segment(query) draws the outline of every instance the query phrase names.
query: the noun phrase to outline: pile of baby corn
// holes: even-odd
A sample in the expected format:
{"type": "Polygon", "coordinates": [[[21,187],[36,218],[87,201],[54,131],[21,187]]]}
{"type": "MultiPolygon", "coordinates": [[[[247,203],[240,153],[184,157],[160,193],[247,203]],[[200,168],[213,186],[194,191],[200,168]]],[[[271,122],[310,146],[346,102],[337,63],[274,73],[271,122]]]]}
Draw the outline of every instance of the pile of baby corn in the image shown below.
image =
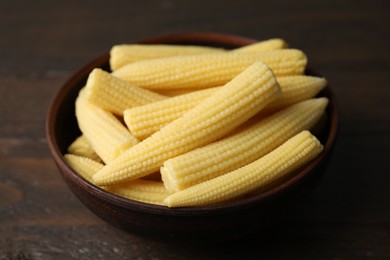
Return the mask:
{"type": "Polygon", "coordinates": [[[131,44],[114,46],[110,53],[111,73],[95,68],[90,74],[85,87],[81,90],[75,104],[77,121],[82,134],[70,145],[64,158],[69,165],[86,180],[114,194],[138,201],[172,207],[215,205],[267,190],[277,183],[291,177],[293,173],[320,154],[323,147],[316,137],[309,132],[323,118],[328,101],[325,97],[314,98],[328,84],[324,78],[303,75],[308,60],[302,51],[288,48],[283,39],[271,39],[231,50],[200,46],[160,45],[143,45],[131,44]]]}

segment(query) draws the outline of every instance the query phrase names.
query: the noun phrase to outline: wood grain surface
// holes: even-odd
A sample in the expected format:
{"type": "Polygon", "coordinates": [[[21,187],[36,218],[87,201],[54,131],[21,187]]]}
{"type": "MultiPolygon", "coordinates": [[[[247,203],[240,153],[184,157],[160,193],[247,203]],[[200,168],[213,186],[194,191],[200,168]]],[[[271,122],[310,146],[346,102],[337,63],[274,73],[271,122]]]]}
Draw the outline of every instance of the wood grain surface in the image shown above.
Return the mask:
{"type": "Polygon", "coordinates": [[[390,1],[252,1],[248,0],[232,1],[67,1],[2,1],[0,3],[0,259],[269,259],[358,259],[367,258],[390,259],[390,101],[390,32],[389,27],[390,1]],[[45,117],[51,98],[71,74],[94,58],[109,50],[112,45],[157,35],[195,31],[228,33],[261,39],[280,37],[286,39],[291,46],[304,50],[308,57],[310,65],[326,76],[336,95],[341,112],[341,126],[335,152],[327,172],[314,192],[282,221],[257,234],[235,243],[210,246],[167,244],[148,240],[126,233],[107,224],[88,211],[73,195],[65,185],[49,154],[44,132],[45,117]]]}

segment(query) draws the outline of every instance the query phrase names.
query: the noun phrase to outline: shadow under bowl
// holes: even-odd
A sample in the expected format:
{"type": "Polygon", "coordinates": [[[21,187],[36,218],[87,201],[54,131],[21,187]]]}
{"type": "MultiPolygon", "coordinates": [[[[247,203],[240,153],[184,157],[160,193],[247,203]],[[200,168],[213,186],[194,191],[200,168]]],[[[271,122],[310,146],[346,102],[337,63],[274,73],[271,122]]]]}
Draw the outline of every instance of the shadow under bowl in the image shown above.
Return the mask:
{"type": "MultiPolygon", "coordinates": [[[[319,156],[304,167],[291,178],[279,185],[265,192],[222,205],[172,209],[162,206],[148,204],[127,199],[110,193],[86,181],[66,164],[63,157],[72,141],[81,134],[76,121],[74,104],[79,91],[85,84],[89,73],[95,68],[100,68],[109,71],[109,54],[106,53],[85,66],[68,79],[55,96],[49,108],[46,123],[46,134],[50,150],[63,178],[70,189],[85,206],[102,219],[116,227],[134,234],[163,241],[187,241],[218,242],[238,239],[261,230],[286,213],[293,205],[310,192],[314,188],[325,171],[330,159],[335,142],[339,121],[339,114],[334,96],[329,85],[318,95],[329,98],[329,104],[326,111],[327,115],[325,125],[317,136],[324,146],[324,151],[319,156]]],[[[153,44],[172,44],[201,45],[228,48],[234,48],[253,43],[257,40],[233,35],[209,33],[187,33],[173,35],[161,36],[139,41],[136,43],[153,44]]],[[[320,75],[312,70],[307,70],[306,75],[320,75]]]]}

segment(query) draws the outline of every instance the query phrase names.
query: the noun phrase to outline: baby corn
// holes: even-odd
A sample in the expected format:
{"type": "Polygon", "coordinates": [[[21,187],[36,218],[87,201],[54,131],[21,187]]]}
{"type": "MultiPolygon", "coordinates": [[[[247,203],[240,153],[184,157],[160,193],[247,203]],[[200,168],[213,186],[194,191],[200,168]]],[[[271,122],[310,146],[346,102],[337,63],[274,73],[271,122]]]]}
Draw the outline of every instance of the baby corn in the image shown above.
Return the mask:
{"type": "Polygon", "coordinates": [[[98,162],[86,157],[70,154],[66,154],[65,156],[64,154],[64,159],[71,168],[79,174],[85,179],[90,182],[92,182],[92,177],[93,175],[104,167],[104,165],[98,162]]]}
{"type": "Polygon", "coordinates": [[[105,187],[106,190],[117,195],[130,199],[147,203],[159,205],[165,205],[164,200],[169,194],[165,188],[162,182],[153,181],[147,180],[133,180],[133,181],[121,184],[105,187]]]}
{"type": "Polygon", "coordinates": [[[95,161],[101,162],[100,158],[93,149],[91,145],[88,141],[86,137],[82,135],[80,136],[74,140],[68,148],[68,153],[71,154],[78,155],[80,156],[89,158],[95,161]]]}
{"type": "Polygon", "coordinates": [[[141,106],[125,110],[124,115],[124,120],[127,126],[133,135],[140,140],[142,140],[161,129],[164,126],[178,118],[207,98],[217,90],[217,88],[210,88],[208,89],[200,90],[170,98],[157,102],[152,103],[145,106],[141,106]]]}
{"type": "Polygon", "coordinates": [[[152,59],[166,57],[175,56],[190,55],[206,53],[219,52],[223,52],[223,49],[210,47],[200,46],[171,45],[166,45],[162,44],[158,45],[138,44],[122,44],[113,46],[110,52],[110,66],[112,71],[117,70],[127,64],[142,60],[152,59]]]}
{"type": "Polygon", "coordinates": [[[85,89],[85,94],[88,101],[106,110],[119,115],[123,115],[123,111],[126,109],[165,99],[166,97],[139,87],[129,82],[123,81],[100,69],[94,69],[89,75],[85,89]]]}
{"type": "Polygon", "coordinates": [[[259,189],[283,177],[307,163],[319,155],[323,147],[317,138],[307,131],[303,131],[290,139],[280,146],[271,152],[257,160],[243,167],[208,181],[199,184],[171,195],[165,199],[165,203],[170,207],[200,206],[220,203],[226,201],[236,198],[259,189]]]}
{"type": "Polygon", "coordinates": [[[271,151],[293,136],[302,131],[310,129],[320,118],[323,114],[328,102],[327,98],[319,98],[300,102],[285,109],[275,114],[243,129],[238,133],[176,157],[170,159],[165,162],[161,168],[162,178],[167,189],[171,192],[176,192],[210,179],[214,178],[250,163],[271,151]]]}
{"type": "MultiPolygon", "coordinates": [[[[223,52],[227,50],[220,48],[202,46],[177,45],[157,44],[121,44],[113,46],[110,52],[110,66],[112,71],[117,70],[127,64],[142,60],[153,59],[165,57],[211,53],[223,52]]],[[[261,41],[242,47],[238,48],[232,51],[243,52],[266,51],[287,48],[287,43],[282,39],[276,39],[278,38],[261,41]]]]}
{"type": "MultiPolygon", "coordinates": [[[[149,136],[160,129],[167,124],[177,118],[209,96],[219,88],[211,88],[209,89],[201,90],[156,102],[126,110],[124,114],[124,119],[128,128],[129,128],[134,136],[141,140],[149,136]]],[[[290,76],[288,77],[278,77],[277,80],[279,82],[282,92],[280,96],[261,111],[255,118],[261,118],[271,113],[293,104],[313,97],[326,86],[326,80],[322,78],[310,76],[290,76]]]]}
{"type": "Polygon", "coordinates": [[[258,62],[250,66],[218,91],[195,107],[148,138],[128,150],[111,163],[107,165],[94,176],[94,182],[100,185],[108,185],[128,181],[142,177],[158,170],[163,163],[166,160],[212,142],[226,134],[244,122],[271,102],[280,94],[280,89],[275,77],[269,67],[262,62],[258,62]]]}
{"type": "Polygon", "coordinates": [[[131,82],[141,87],[151,89],[180,88],[202,88],[219,86],[223,85],[232,79],[250,65],[258,61],[262,61],[268,65],[276,76],[280,76],[299,75],[303,73],[306,67],[307,59],[305,55],[302,51],[293,49],[284,49],[264,52],[249,52],[237,53],[231,52],[172,57],[141,61],[129,64],[114,72],[113,75],[124,80],[131,82]]]}
{"type": "Polygon", "coordinates": [[[106,164],[116,158],[119,154],[139,142],[121,123],[114,115],[87,101],[83,89],[76,100],[76,115],[79,127],[81,131],[93,148],[93,149],[106,164]]]}
{"type": "Polygon", "coordinates": [[[232,52],[252,52],[265,51],[269,51],[287,48],[288,44],[282,39],[276,38],[275,39],[271,39],[258,42],[248,45],[232,50],[232,52]]]}
{"type": "MultiPolygon", "coordinates": [[[[165,188],[162,182],[153,181],[147,180],[134,180],[134,181],[118,185],[115,185],[107,187],[101,187],[105,190],[112,193],[126,198],[148,203],[159,205],[164,205],[164,200],[169,194],[165,188]]],[[[105,166],[98,162],[92,160],[88,158],[76,155],[70,154],[65,154],[64,157],[65,162],[75,171],[85,179],[90,182],[92,182],[92,178],[94,174],[95,174],[105,166]]]]}
{"type": "Polygon", "coordinates": [[[263,110],[262,113],[266,114],[274,112],[283,108],[304,100],[314,97],[328,84],[325,78],[303,75],[296,76],[278,77],[277,79],[282,89],[282,95],[263,110]]]}

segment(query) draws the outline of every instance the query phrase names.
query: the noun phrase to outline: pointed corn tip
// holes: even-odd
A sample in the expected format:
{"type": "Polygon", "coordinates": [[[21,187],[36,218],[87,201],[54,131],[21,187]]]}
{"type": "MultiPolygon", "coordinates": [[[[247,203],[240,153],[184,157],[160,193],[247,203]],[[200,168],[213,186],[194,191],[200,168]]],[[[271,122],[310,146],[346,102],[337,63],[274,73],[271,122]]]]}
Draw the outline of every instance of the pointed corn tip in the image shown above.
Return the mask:
{"type": "Polygon", "coordinates": [[[328,83],[326,79],[322,77],[312,76],[305,76],[309,79],[313,81],[313,85],[318,87],[321,91],[328,83]]]}
{"type": "MultiPolygon", "coordinates": [[[[101,170],[99,171],[95,174],[94,174],[92,178],[92,182],[97,185],[103,185],[103,183],[101,183],[101,178],[99,173],[101,172],[101,170]]],[[[103,166],[102,170],[104,168],[103,166]]]]}
{"type": "Polygon", "coordinates": [[[271,43],[272,42],[274,44],[278,44],[280,49],[288,48],[288,44],[284,39],[280,38],[271,38],[271,39],[264,41],[267,42],[271,43]]]}
{"type": "Polygon", "coordinates": [[[326,97],[320,97],[316,99],[320,103],[323,108],[324,108],[328,105],[329,101],[330,100],[326,97]]]}
{"type": "Polygon", "coordinates": [[[99,186],[104,185],[110,185],[115,184],[112,180],[112,178],[107,173],[107,169],[108,165],[105,165],[104,167],[95,174],[94,174],[92,179],[93,183],[99,186]]]}
{"type": "Polygon", "coordinates": [[[316,109],[325,110],[329,102],[328,98],[324,97],[320,97],[316,98],[313,98],[302,102],[309,102],[313,104],[318,108],[316,109]]]}
{"type": "MultiPolygon", "coordinates": [[[[164,205],[165,205],[170,208],[180,207],[187,206],[183,202],[179,200],[177,195],[182,193],[178,192],[170,195],[163,200],[164,205]]],[[[180,194],[179,197],[180,199],[180,194]]]]}

